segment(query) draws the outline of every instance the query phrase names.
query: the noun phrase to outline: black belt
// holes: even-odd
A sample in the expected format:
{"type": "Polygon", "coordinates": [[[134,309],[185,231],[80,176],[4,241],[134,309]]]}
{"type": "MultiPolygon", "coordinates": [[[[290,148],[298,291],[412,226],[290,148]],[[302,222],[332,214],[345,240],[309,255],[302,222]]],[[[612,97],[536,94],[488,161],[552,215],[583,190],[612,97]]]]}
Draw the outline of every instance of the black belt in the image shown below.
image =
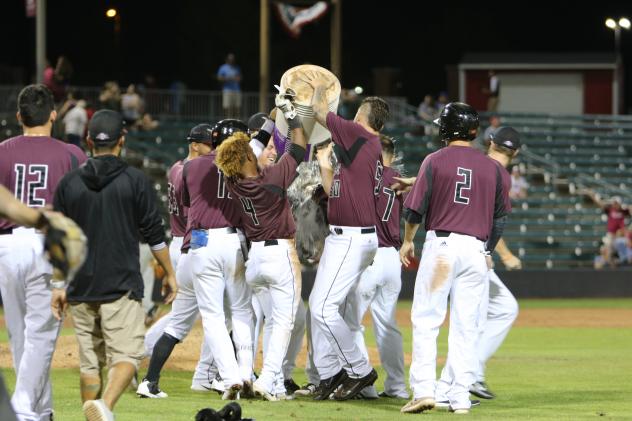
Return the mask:
{"type": "Polygon", "coordinates": [[[0,235],[5,235],[12,234],[13,232],[13,228],[8,228],[6,229],[0,229],[0,235]]]}
{"type": "Polygon", "coordinates": [[[264,243],[264,247],[269,246],[275,246],[279,244],[278,240],[265,240],[264,243]]]}
{"type": "MultiPolygon", "coordinates": [[[[435,230],[435,233],[436,237],[449,237],[450,233],[451,234],[453,233],[449,231],[435,230]]],[[[485,241],[477,237],[476,238],[480,241],[486,242],[485,241]]],[[[462,235],[466,235],[468,234],[464,234],[462,235]]],[[[458,234],[460,233],[455,233],[458,234]]]]}
{"type": "MultiPolygon", "coordinates": [[[[376,232],[376,229],[373,227],[369,228],[362,228],[361,230],[361,234],[365,234],[374,233],[376,232]]],[[[344,234],[343,233],[343,229],[341,228],[334,228],[334,232],[338,235],[344,234]]]]}

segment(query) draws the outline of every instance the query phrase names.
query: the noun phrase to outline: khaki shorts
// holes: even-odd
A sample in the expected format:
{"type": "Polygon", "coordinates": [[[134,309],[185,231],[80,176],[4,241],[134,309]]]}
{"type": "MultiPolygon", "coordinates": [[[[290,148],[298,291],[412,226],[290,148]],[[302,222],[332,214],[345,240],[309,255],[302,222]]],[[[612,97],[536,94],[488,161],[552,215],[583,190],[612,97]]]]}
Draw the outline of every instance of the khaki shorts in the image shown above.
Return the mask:
{"type": "Polygon", "coordinates": [[[222,91],[222,106],[224,109],[231,108],[237,108],[241,107],[241,91],[222,91]]]}
{"type": "Polygon", "coordinates": [[[99,375],[102,369],[107,365],[108,368],[120,362],[127,362],[134,365],[137,369],[144,356],[144,338],[145,334],[144,313],[140,302],[131,299],[126,295],[113,302],[77,303],[71,303],[70,307],[77,338],[79,345],[80,372],[84,374],[99,375]]]}

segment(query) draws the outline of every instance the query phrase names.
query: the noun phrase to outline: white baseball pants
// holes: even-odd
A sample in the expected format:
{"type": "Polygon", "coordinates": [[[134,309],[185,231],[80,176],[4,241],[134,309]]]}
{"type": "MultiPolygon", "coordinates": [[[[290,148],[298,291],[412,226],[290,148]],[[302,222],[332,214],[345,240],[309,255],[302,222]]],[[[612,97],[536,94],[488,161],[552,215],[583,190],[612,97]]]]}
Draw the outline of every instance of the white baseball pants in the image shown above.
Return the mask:
{"type": "Polygon", "coordinates": [[[16,228],[12,234],[0,235],[0,291],[3,300],[4,314],[9,335],[14,368],[16,375],[16,383],[11,402],[19,421],[38,421],[50,418],[52,411],[52,391],[50,377],[50,367],[61,324],[53,317],[51,309],[51,289],[52,267],[43,256],[43,238],[32,229],[16,228]]]}
{"type": "Polygon", "coordinates": [[[226,387],[251,380],[253,365],[253,350],[251,326],[252,320],[251,292],[244,278],[244,258],[241,246],[241,236],[226,229],[208,229],[208,242],[206,246],[190,250],[188,254],[192,273],[195,294],[202,319],[205,337],[218,369],[226,387]],[[237,359],[226,325],[227,316],[224,310],[224,300],[230,309],[230,316],[232,323],[233,340],[237,351],[237,359]]]}
{"type": "Polygon", "coordinates": [[[397,326],[396,317],[397,303],[401,287],[401,265],[398,250],[393,247],[379,247],[373,262],[364,272],[355,291],[353,305],[357,313],[353,319],[350,318],[351,312],[347,310],[345,314],[345,319],[354,332],[357,345],[366,353],[366,346],[364,340],[364,329],[361,324],[364,314],[370,308],[377,345],[382,365],[388,375],[384,383],[384,390],[388,395],[403,398],[409,398],[404,377],[404,360],[402,335],[397,326]]]}
{"type": "Polygon", "coordinates": [[[362,234],[360,227],[349,227],[331,226],[330,234],[326,239],[324,249],[319,264],[314,286],[309,301],[312,328],[311,333],[315,364],[321,379],[330,378],[344,368],[350,377],[358,378],[366,375],[373,369],[364,353],[356,343],[351,329],[340,314],[340,309],[350,292],[357,284],[362,274],[374,259],[378,246],[377,236],[375,232],[362,234]],[[335,233],[341,230],[342,234],[335,233]]]}
{"type": "Polygon", "coordinates": [[[451,309],[448,342],[448,358],[453,381],[447,393],[447,397],[453,409],[470,409],[469,386],[474,383],[478,362],[475,351],[478,340],[479,320],[484,299],[487,270],[483,242],[473,237],[453,233],[446,237],[437,237],[434,231],[428,231],[423,248],[419,270],[417,275],[412,310],[413,340],[413,352],[410,373],[410,385],[415,398],[435,397],[436,381],[437,335],[446,315],[448,295],[450,298],[451,309]]]}
{"type": "Polygon", "coordinates": [[[272,328],[268,339],[264,345],[264,361],[262,370],[257,382],[271,393],[276,393],[276,389],[280,388],[279,382],[283,377],[282,367],[287,352],[295,322],[295,317],[301,297],[301,269],[293,240],[273,240],[278,244],[273,244],[269,241],[252,242],[246,269],[246,279],[259,300],[265,314],[266,311],[266,295],[269,294],[270,310],[270,317],[266,316],[266,325],[270,324],[272,328]]]}

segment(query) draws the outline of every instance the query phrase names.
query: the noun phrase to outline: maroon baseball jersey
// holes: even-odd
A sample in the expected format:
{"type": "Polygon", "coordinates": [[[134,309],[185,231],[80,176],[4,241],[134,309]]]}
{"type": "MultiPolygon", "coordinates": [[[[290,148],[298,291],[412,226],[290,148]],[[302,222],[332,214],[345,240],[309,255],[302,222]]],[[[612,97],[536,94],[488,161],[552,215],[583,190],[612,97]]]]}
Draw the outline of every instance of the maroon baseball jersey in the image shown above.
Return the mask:
{"type": "Polygon", "coordinates": [[[188,208],[182,204],[183,177],[182,176],[184,164],[184,161],[177,161],[170,169],[168,173],[168,209],[170,216],[170,225],[173,236],[183,237],[186,233],[186,229],[188,208]]]}
{"type": "Polygon", "coordinates": [[[287,189],[297,175],[296,170],[305,155],[305,149],[292,143],[277,163],[260,170],[259,176],[255,178],[232,178],[228,180],[228,187],[230,191],[241,204],[242,210],[242,225],[247,238],[251,241],[261,241],[277,239],[293,239],[296,229],[287,195],[287,189]]]}
{"type": "Polygon", "coordinates": [[[389,187],[395,183],[394,177],[400,177],[400,173],[390,167],[384,167],[382,187],[380,193],[377,198],[377,225],[376,223],[379,247],[393,247],[398,248],[401,246],[400,230],[400,223],[403,200],[403,195],[396,195],[396,192],[389,187]]]}
{"type": "Polygon", "coordinates": [[[380,141],[378,136],[370,133],[357,123],[346,120],[329,111],[327,115],[327,126],[331,133],[332,139],[335,144],[333,149],[339,162],[334,170],[334,174],[328,200],[328,220],[330,224],[335,225],[358,227],[376,226],[376,197],[380,192],[383,167],[380,141]]]}
{"type": "MultiPolygon", "coordinates": [[[[65,143],[47,136],[17,136],[0,143],[0,183],[12,192],[15,197],[30,207],[43,207],[53,203],[54,194],[58,183],[64,175],[84,163],[88,159],[83,151],[75,145],[65,143]]],[[[16,224],[0,218],[0,229],[12,228],[16,224]]]]}
{"type": "Polygon", "coordinates": [[[182,202],[188,209],[186,234],[195,229],[209,229],[235,227],[239,225],[240,211],[235,200],[231,198],[226,187],[224,175],[215,164],[215,150],[208,155],[201,156],[184,164],[183,173],[183,185],[182,202]]]}
{"type": "Polygon", "coordinates": [[[425,230],[437,230],[453,232],[473,236],[484,241],[488,239],[491,229],[493,219],[504,216],[512,210],[508,194],[511,182],[508,172],[498,163],[472,147],[462,146],[449,146],[427,156],[421,166],[415,183],[404,204],[405,208],[419,215],[425,215],[425,230]]]}

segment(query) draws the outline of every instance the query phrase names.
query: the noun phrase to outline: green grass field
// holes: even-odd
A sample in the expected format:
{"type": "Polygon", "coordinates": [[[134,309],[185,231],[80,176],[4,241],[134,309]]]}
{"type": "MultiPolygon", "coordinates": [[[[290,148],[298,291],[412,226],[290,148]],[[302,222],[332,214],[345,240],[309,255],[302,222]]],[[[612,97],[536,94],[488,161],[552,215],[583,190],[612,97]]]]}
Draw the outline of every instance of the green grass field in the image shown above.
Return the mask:
{"type": "MultiPolygon", "coordinates": [[[[533,419],[537,420],[632,419],[632,328],[593,328],[530,327],[514,327],[501,349],[488,365],[488,382],[499,398],[484,402],[470,413],[470,419],[511,420],[533,419]]],[[[399,411],[405,400],[381,399],[377,401],[325,402],[313,402],[310,398],[283,402],[241,401],[243,416],[263,420],[385,420],[419,418],[436,419],[456,416],[443,412],[434,411],[418,415],[402,415],[399,411]]],[[[140,400],[131,392],[122,397],[115,411],[118,421],[135,420],[160,421],[193,420],[197,410],[206,407],[220,408],[224,404],[216,394],[189,391],[191,373],[180,371],[164,371],[160,385],[170,396],[167,400],[140,400]]],[[[83,421],[78,389],[78,369],[56,369],[52,374],[57,421],[83,421]]],[[[523,309],[562,309],[575,308],[598,309],[632,309],[632,300],[628,299],[608,300],[528,300],[520,302],[523,309]]],[[[411,327],[403,327],[405,352],[411,352],[411,327]]],[[[445,355],[447,338],[446,332],[442,330],[439,342],[440,355],[445,355]]],[[[2,369],[9,388],[13,385],[15,379],[12,369],[2,369]]],[[[295,379],[299,384],[306,379],[302,370],[297,370],[295,379]]],[[[377,386],[380,391],[384,377],[381,369],[377,386]]],[[[368,344],[373,345],[372,334],[368,326],[368,344]]],[[[65,330],[64,334],[72,334],[72,330],[65,330]]],[[[0,338],[6,342],[6,334],[0,338]]]]}

